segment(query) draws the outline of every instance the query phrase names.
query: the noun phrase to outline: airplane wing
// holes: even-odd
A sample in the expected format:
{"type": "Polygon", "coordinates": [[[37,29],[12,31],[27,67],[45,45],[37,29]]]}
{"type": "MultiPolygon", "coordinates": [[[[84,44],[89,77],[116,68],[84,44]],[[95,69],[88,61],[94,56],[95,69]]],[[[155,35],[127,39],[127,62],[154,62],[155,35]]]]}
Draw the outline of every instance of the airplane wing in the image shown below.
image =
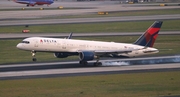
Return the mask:
{"type": "Polygon", "coordinates": [[[140,49],[128,49],[126,50],[107,50],[109,51],[105,50],[99,50],[87,51],[83,51],[79,50],[78,52],[92,52],[95,54],[93,55],[100,56],[106,56],[110,54],[114,54],[127,53],[138,50],[140,49]]]}
{"type": "Polygon", "coordinates": [[[27,1],[15,1],[16,3],[20,3],[29,4],[31,2],[27,1]]]}
{"type": "Polygon", "coordinates": [[[73,32],[71,32],[67,38],[67,39],[71,39],[72,37],[73,32]]]}
{"type": "Polygon", "coordinates": [[[32,5],[35,5],[36,3],[37,2],[29,1],[18,1],[18,0],[14,2],[19,3],[32,5]]]}
{"type": "Polygon", "coordinates": [[[116,54],[125,53],[129,53],[136,50],[140,50],[138,49],[128,49],[126,50],[118,50],[112,51],[114,50],[109,51],[101,50],[94,51],[95,55],[101,56],[105,56],[111,54],[116,54]]]}

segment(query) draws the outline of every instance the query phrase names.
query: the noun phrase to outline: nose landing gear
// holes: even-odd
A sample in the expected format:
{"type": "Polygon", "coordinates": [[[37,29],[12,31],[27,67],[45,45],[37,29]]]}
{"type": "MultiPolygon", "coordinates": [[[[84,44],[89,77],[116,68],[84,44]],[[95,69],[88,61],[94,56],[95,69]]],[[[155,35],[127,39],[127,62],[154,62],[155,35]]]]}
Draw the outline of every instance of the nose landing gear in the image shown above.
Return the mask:
{"type": "Polygon", "coordinates": [[[33,62],[37,61],[36,56],[35,58],[36,51],[31,51],[33,59],[32,57],[32,61],[35,61],[33,62]]]}

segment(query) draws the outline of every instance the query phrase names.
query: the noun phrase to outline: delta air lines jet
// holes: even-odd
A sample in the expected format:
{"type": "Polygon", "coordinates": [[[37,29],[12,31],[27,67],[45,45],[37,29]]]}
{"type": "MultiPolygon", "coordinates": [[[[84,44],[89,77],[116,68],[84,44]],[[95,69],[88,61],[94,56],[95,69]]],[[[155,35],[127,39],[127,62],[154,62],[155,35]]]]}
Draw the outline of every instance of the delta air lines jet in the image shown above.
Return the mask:
{"type": "Polygon", "coordinates": [[[66,58],[66,57],[75,55],[79,56],[79,63],[81,64],[85,64],[89,63],[87,61],[93,60],[96,59],[96,61],[94,64],[95,66],[103,64],[98,60],[102,57],[120,57],[118,58],[125,57],[133,57],[147,55],[157,53],[159,52],[158,49],[154,48],[153,47],[155,41],[158,35],[158,33],[163,22],[161,21],[155,21],[145,32],[145,33],[140,36],[135,42],[131,44],[125,43],[110,42],[94,41],[81,40],[71,39],[71,34],[68,39],[53,38],[37,37],[32,37],[24,39],[22,42],[17,45],[17,48],[24,50],[31,51],[32,53],[33,61],[37,61],[36,60],[35,56],[36,52],[50,52],[54,53],[54,56],[58,58],[66,58]]]}
{"type": "Polygon", "coordinates": [[[27,6],[33,6],[38,5],[42,5],[46,4],[49,5],[55,2],[53,1],[55,0],[14,0],[14,2],[22,4],[27,4],[27,6]]]}

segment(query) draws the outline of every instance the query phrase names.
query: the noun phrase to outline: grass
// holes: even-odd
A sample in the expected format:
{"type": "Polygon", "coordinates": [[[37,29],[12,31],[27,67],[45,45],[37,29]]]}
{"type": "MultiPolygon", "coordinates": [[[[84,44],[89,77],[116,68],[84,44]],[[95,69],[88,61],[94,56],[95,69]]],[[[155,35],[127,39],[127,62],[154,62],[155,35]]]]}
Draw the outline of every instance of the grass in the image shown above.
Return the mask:
{"type": "MultiPolygon", "coordinates": [[[[155,21],[137,21],[135,22],[117,22],[99,23],[94,23],[70,24],[62,24],[50,25],[46,25],[30,26],[27,28],[24,26],[15,26],[5,27],[1,27],[0,32],[1,33],[22,33],[20,32],[24,29],[29,29],[30,31],[30,33],[70,33],[68,32],[80,33],[93,32],[91,33],[103,32],[107,33],[112,32],[135,32],[144,31],[155,21]]],[[[162,25],[161,31],[179,31],[180,29],[179,24],[180,26],[180,20],[164,20],[163,27],[162,25]]]]}
{"type": "MultiPolygon", "coordinates": [[[[1,40],[0,42],[1,46],[0,59],[0,64],[16,63],[25,62],[32,62],[31,59],[32,59],[31,54],[29,51],[25,51],[19,50],[16,48],[16,46],[20,41],[21,43],[21,39],[16,39],[12,40],[1,40]]],[[[160,50],[161,51],[157,54],[152,56],[168,55],[171,55],[180,54],[179,43],[180,45],[180,35],[160,35],[157,40],[154,46],[156,48],[160,50]]],[[[95,37],[91,38],[91,37],[86,38],[82,38],[80,39],[90,40],[107,41],[121,42],[128,43],[132,43],[140,36],[114,36],[112,37],[95,37]]],[[[36,56],[38,60],[38,62],[56,61],[73,60],[78,60],[78,57],[62,58],[55,58],[53,55],[53,53],[43,53],[37,52],[36,56]]]]}
{"type": "Polygon", "coordinates": [[[1,80],[0,83],[0,97],[73,97],[126,97],[152,97],[180,95],[179,90],[180,92],[180,83],[179,85],[180,79],[180,71],[174,71],[170,72],[158,72],[136,73],[123,74],[101,75],[85,76],[71,77],[67,77],[47,78],[35,79],[13,80],[1,80]]]}

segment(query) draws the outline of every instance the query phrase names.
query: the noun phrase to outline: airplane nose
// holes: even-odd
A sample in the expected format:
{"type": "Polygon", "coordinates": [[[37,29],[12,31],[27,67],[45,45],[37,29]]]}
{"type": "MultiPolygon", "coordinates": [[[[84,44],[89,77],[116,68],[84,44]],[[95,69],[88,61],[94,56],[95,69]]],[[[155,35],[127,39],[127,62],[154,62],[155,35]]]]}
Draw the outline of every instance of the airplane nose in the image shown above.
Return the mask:
{"type": "Polygon", "coordinates": [[[16,47],[19,49],[21,49],[22,45],[22,44],[19,43],[19,45],[18,43],[16,47]]]}
{"type": "Polygon", "coordinates": [[[16,48],[20,48],[19,47],[20,44],[17,44],[16,47],[16,48]]]}

